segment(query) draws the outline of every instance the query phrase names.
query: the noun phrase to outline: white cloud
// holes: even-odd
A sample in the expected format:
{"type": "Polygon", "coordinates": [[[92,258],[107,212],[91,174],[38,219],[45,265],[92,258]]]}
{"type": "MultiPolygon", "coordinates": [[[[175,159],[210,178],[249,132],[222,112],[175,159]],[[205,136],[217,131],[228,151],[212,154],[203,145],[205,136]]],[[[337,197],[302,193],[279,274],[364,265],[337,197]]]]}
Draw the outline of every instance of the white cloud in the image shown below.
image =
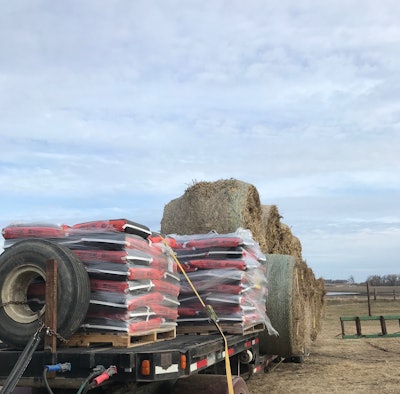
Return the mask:
{"type": "MultiPolygon", "coordinates": [[[[214,180],[233,177],[255,184],[265,204],[278,203],[289,225],[301,235],[310,265],[319,268],[319,256],[335,255],[341,261],[350,256],[346,266],[358,272],[365,269],[353,245],[358,242],[372,256],[377,256],[379,248],[395,253],[392,242],[389,246],[379,232],[389,230],[387,238],[393,241],[397,233],[392,231],[393,220],[397,229],[400,162],[398,156],[400,111],[399,78],[400,58],[398,54],[400,5],[396,0],[371,1],[340,0],[333,2],[303,1],[299,3],[258,1],[190,1],[80,1],[56,2],[42,0],[4,3],[0,16],[0,181],[3,193],[0,201],[8,213],[0,221],[44,216],[76,221],[81,217],[128,214],[158,227],[164,204],[181,195],[192,180],[214,180]],[[324,237],[338,240],[344,246],[339,250],[330,247],[324,237]],[[337,236],[346,235],[349,228],[353,244],[337,236]],[[362,233],[364,226],[370,228],[373,236],[362,233]]],[[[324,275],[341,273],[324,259],[324,275]]]]}

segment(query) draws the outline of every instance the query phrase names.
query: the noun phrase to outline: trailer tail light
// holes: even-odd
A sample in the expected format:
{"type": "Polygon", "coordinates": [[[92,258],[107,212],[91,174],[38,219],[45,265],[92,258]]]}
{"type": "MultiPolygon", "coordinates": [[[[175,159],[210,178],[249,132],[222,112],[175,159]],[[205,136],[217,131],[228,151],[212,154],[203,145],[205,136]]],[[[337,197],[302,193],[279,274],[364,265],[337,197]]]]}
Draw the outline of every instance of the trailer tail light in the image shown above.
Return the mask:
{"type": "Polygon", "coordinates": [[[187,359],[185,354],[181,354],[180,357],[180,368],[183,370],[185,370],[187,366],[187,359]]]}
{"type": "Polygon", "coordinates": [[[141,365],[141,374],[144,376],[149,376],[151,372],[151,365],[150,360],[144,359],[146,360],[142,360],[141,365]]]}

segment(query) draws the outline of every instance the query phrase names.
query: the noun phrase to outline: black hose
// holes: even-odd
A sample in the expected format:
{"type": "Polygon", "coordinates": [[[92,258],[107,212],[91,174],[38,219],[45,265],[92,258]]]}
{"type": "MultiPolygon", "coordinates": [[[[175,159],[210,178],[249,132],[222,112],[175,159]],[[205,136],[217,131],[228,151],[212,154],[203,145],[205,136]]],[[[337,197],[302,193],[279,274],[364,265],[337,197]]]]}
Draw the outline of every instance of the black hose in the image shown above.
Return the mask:
{"type": "Polygon", "coordinates": [[[90,381],[92,379],[100,374],[98,371],[93,371],[85,380],[81,385],[77,393],[78,394],[83,394],[87,392],[89,388],[88,384],[90,381]]]}
{"type": "Polygon", "coordinates": [[[54,394],[52,390],[49,385],[47,378],[47,374],[48,368],[46,368],[48,367],[44,368],[43,373],[43,378],[47,389],[50,394],[54,394]]]}

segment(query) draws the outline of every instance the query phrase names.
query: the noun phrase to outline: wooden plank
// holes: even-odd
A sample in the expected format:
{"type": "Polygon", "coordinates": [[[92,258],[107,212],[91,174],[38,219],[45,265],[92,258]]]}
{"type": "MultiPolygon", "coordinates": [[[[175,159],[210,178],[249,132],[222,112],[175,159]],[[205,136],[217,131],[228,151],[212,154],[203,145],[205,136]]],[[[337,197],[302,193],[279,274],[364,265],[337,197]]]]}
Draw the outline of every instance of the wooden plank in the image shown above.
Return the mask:
{"type": "Polygon", "coordinates": [[[176,328],[163,330],[161,329],[132,334],[122,333],[109,333],[105,332],[91,333],[75,333],[67,342],[66,346],[73,347],[86,347],[100,345],[109,345],[113,347],[124,347],[122,348],[132,347],[149,343],[171,339],[176,337],[176,328]]]}
{"type": "MultiPolygon", "coordinates": [[[[46,271],[45,294],[45,303],[46,307],[45,312],[45,325],[51,329],[57,332],[57,274],[58,270],[57,261],[54,259],[50,259],[46,261],[46,271]]],[[[44,342],[45,340],[45,348],[51,349],[51,353],[56,353],[57,337],[54,335],[45,335],[44,342]]]]}
{"type": "MultiPolygon", "coordinates": [[[[57,260],[53,259],[48,259],[46,262],[46,270],[45,293],[45,326],[57,333],[57,303],[58,265],[57,260]]],[[[56,364],[57,339],[56,335],[47,333],[44,337],[44,348],[50,351],[51,355],[52,364],[56,364]]],[[[55,378],[56,374],[53,370],[52,372],[47,372],[47,378],[51,379],[55,378]]]]}

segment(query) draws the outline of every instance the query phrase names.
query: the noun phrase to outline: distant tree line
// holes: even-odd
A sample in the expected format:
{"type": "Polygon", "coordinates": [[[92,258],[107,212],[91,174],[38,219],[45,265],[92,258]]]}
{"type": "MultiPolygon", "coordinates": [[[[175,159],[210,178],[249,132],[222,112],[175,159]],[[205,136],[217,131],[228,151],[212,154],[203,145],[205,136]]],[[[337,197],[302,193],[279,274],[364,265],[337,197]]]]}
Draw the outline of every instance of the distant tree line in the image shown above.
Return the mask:
{"type": "Polygon", "coordinates": [[[387,275],[382,275],[384,276],[375,275],[369,276],[367,279],[367,283],[368,281],[370,285],[375,286],[400,286],[400,274],[391,274],[387,275]]]}

